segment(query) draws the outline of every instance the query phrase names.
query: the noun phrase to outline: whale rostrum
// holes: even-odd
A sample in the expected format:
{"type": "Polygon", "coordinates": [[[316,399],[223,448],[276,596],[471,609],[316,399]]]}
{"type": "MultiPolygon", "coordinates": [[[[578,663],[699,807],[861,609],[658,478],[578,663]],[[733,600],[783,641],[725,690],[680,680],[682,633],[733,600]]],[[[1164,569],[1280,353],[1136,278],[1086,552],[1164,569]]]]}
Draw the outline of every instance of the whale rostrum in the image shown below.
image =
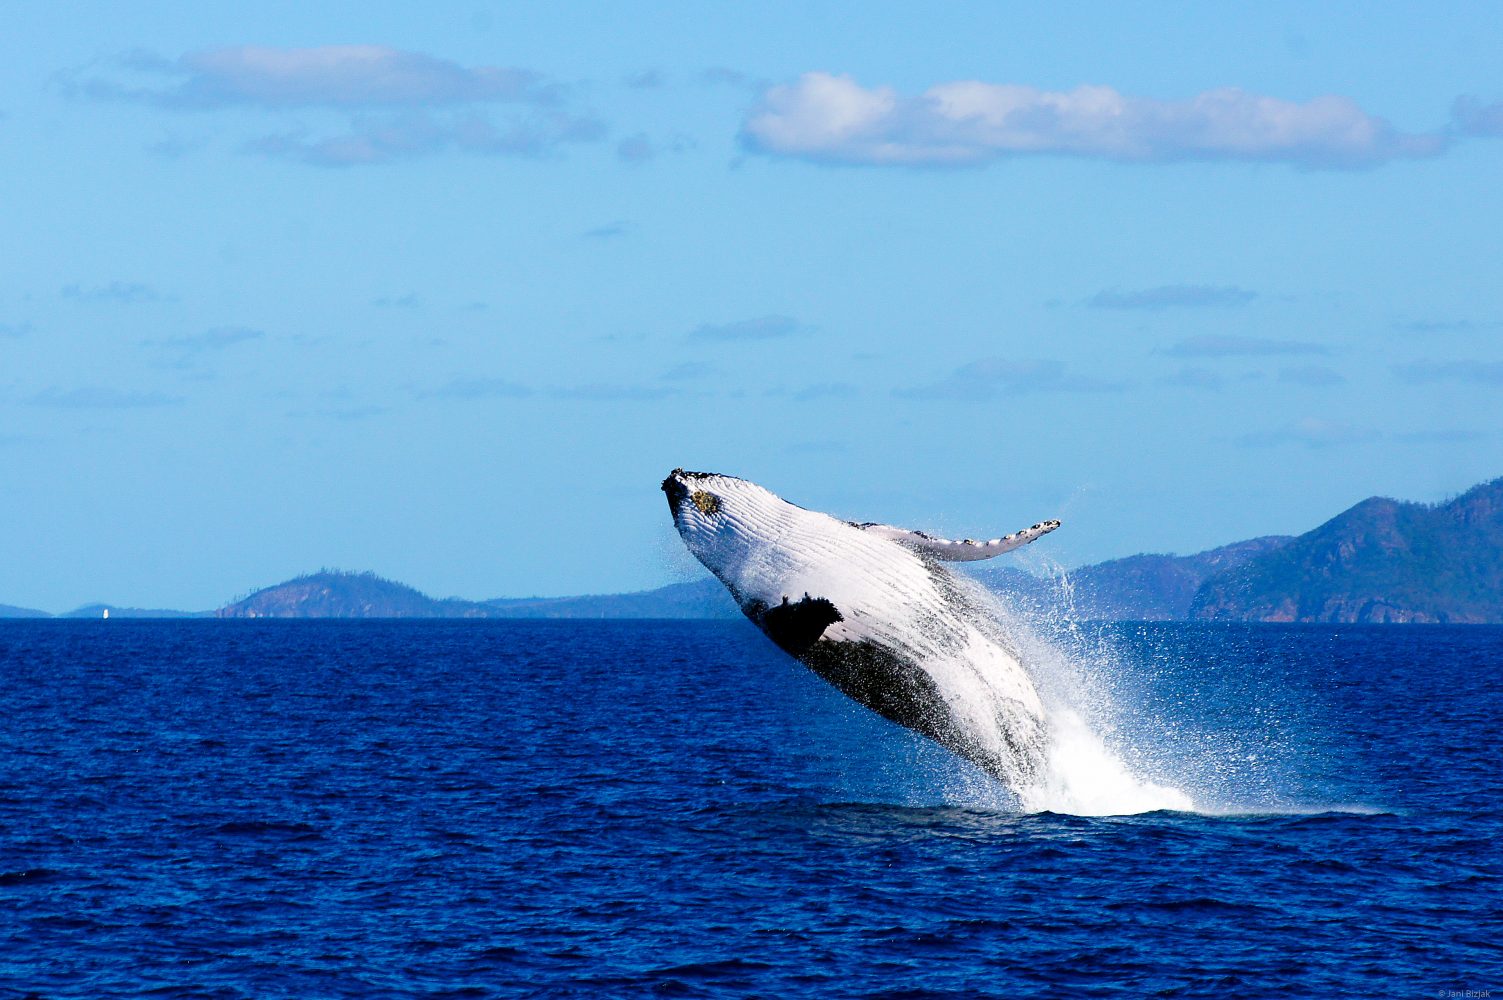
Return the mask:
{"type": "Polygon", "coordinates": [[[679,534],[697,559],[725,585],[745,615],[779,647],[842,693],[885,718],[939,743],[1020,792],[1038,777],[1045,751],[1044,713],[1034,686],[1007,642],[943,563],[986,559],[1018,548],[1060,527],[1053,519],[990,541],[950,540],[883,524],[846,521],[792,504],[754,483],[731,476],[675,469],[662,483],[679,534]]]}

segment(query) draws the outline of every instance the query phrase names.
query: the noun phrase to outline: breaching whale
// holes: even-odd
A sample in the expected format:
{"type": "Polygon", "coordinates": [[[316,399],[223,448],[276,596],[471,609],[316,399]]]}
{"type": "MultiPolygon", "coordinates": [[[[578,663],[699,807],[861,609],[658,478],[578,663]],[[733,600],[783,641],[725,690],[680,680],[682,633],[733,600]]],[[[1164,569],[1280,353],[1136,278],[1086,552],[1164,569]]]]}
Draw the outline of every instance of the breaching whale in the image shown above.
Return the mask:
{"type": "Polygon", "coordinates": [[[790,503],[752,482],[729,476],[676,469],[662,482],[677,530],[692,554],[726,586],[746,616],[780,647],[841,692],[885,718],[934,740],[1020,792],[1035,782],[1043,769],[1046,746],[1044,713],[1038,694],[1018,658],[943,563],[984,559],[1016,549],[1059,527],[1053,519],[991,541],[952,541],[883,524],[849,522],[790,503]]]}

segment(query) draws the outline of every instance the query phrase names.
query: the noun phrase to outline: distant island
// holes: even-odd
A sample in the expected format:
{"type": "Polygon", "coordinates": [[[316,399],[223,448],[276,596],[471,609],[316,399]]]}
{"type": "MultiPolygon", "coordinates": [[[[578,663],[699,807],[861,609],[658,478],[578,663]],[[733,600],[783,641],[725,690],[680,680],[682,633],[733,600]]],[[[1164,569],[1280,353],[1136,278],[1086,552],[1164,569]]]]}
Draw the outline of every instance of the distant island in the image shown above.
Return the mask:
{"type": "Polygon", "coordinates": [[[409,586],[380,577],[371,572],[353,573],[324,570],[259,590],[218,610],[214,615],[221,618],[450,618],[491,617],[485,604],[456,598],[434,599],[409,586]]]}
{"type": "Polygon", "coordinates": [[[739,611],[719,583],[709,580],[672,585],[641,593],[544,598],[503,598],[477,602],[457,598],[433,599],[406,585],[369,573],[352,573],[324,570],[260,590],[215,612],[221,618],[724,618],[739,617],[739,611]]]}
{"type": "MultiPolygon", "coordinates": [[[[1012,566],[979,565],[968,570],[975,579],[1028,611],[1060,610],[1083,619],[1363,623],[1503,623],[1503,478],[1481,484],[1445,503],[1429,505],[1374,497],[1361,502],[1302,536],[1264,536],[1190,555],[1142,554],[1081,567],[1060,578],[1039,577],[1012,566]]],[[[732,619],[741,615],[720,583],[708,578],[635,593],[482,600],[430,597],[411,587],[373,574],[322,570],[264,588],[214,611],[188,612],[91,604],[57,617],[94,618],[108,617],[331,618],[605,618],[732,619]]],[[[0,618],[44,618],[53,616],[28,608],[0,605],[0,618]]]]}

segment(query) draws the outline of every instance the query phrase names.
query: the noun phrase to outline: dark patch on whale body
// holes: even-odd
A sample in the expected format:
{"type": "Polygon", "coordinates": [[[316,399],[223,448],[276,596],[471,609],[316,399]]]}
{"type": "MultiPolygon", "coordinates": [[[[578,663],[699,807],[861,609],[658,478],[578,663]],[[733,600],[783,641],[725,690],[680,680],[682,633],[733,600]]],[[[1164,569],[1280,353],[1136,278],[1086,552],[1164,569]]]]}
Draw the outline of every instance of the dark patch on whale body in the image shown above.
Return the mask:
{"type": "Polygon", "coordinates": [[[819,640],[824,630],[830,625],[845,619],[829,599],[811,597],[806,593],[800,601],[791,603],[785,595],[780,605],[771,607],[760,601],[752,601],[742,610],[776,644],[791,655],[800,657],[819,640]]]}
{"type": "Polygon", "coordinates": [[[909,729],[944,746],[1009,784],[1033,776],[1038,766],[1039,733],[1037,723],[1020,708],[1013,719],[997,719],[998,730],[1012,754],[1009,760],[982,746],[954,721],[943,695],[930,675],[907,657],[869,640],[835,640],[823,638],[825,628],[844,619],[831,600],[806,596],[795,603],[786,597],[775,607],[754,599],[742,607],[745,614],[776,644],[841,693],[893,723],[909,729]]]}
{"type": "Polygon", "coordinates": [[[1008,718],[997,718],[997,731],[1010,752],[1004,756],[983,745],[954,720],[942,694],[930,675],[908,659],[871,641],[839,641],[821,638],[799,657],[815,674],[848,697],[886,719],[930,739],[966,759],[1013,787],[1036,776],[1040,766],[1041,728],[1021,706],[1008,718]]]}
{"type": "Polygon", "coordinates": [[[926,673],[896,653],[870,641],[840,641],[821,639],[812,645],[798,658],[818,676],[845,695],[889,720],[942,743],[952,734],[954,727],[937,686],[926,673]]]}

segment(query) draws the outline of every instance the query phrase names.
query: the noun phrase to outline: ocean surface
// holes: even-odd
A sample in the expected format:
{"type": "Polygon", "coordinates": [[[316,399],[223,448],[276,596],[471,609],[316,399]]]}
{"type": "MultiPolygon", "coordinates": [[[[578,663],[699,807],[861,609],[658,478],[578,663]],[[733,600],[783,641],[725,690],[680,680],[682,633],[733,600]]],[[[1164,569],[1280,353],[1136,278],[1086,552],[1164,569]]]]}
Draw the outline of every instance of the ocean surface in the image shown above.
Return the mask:
{"type": "Polygon", "coordinates": [[[1095,812],[1146,787],[1170,788],[1193,808],[1120,815],[1021,814],[1006,792],[942,751],[844,701],[742,622],[319,622],[121,620],[0,622],[0,997],[174,998],[1315,996],[1503,998],[1503,628],[1135,625],[1059,627],[1044,641],[1054,651],[1043,687],[1071,711],[1102,761],[1095,812]]]}

